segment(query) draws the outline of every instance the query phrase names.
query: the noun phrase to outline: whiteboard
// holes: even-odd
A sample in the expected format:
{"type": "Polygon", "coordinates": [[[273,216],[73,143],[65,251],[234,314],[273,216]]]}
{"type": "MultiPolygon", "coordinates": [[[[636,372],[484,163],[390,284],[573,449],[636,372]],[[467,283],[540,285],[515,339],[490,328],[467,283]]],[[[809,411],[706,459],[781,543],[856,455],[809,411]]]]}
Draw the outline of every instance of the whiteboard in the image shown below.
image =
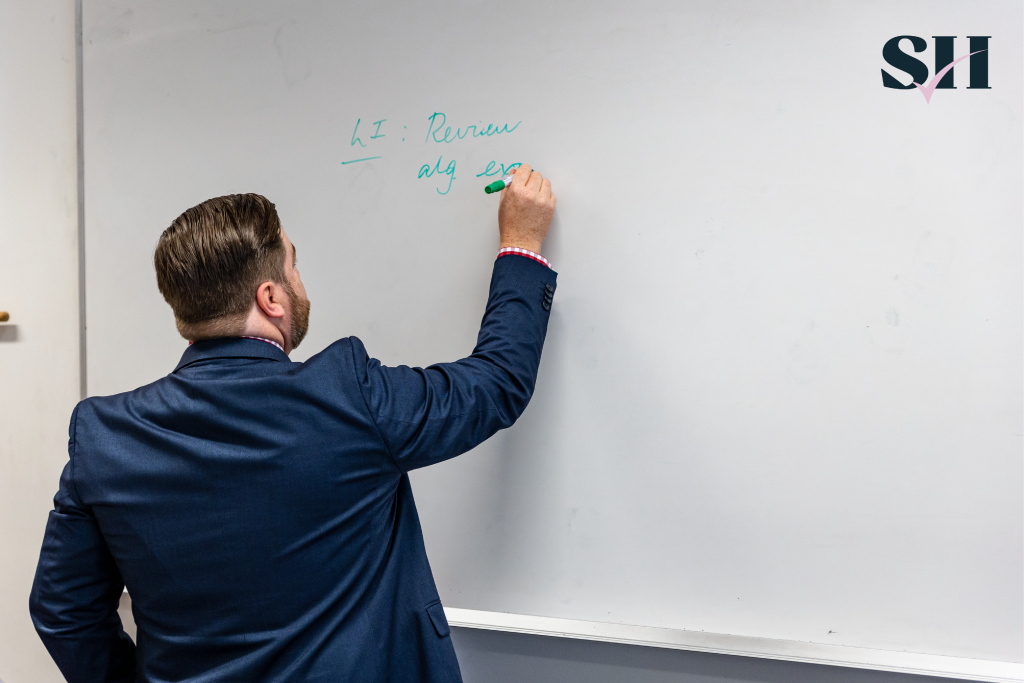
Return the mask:
{"type": "Polygon", "coordinates": [[[465,456],[412,475],[427,546],[442,600],[452,608],[1018,663],[1024,661],[1024,465],[1022,454],[1022,15],[1020,2],[671,2],[375,2],[83,0],[86,298],[89,393],[125,391],[169,373],[185,347],[155,286],[150,257],[158,235],[182,210],[214,195],[258,191],[274,201],[299,253],[299,266],[313,305],[309,337],[292,357],[302,361],[338,338],[355,334],[382,363],[422,365],[466,356],[475,341],[496,246],[496,199],[481,190],[502,167],[526,160],[552,179],[559,207],[545,251],[560,275],[535,398],[518,424],[465,456]],[[968,89],[969,61],[954,68],[956,88],[922,92],[883,88],[880,70],[910,80],[883,60],[882,45],[902,33],[923,37],[928,49],[916,55],[934,76],[935,36],[955,36],[955,57],[968,53],[968,36],[988,36],[989,89],[968,89]]]}

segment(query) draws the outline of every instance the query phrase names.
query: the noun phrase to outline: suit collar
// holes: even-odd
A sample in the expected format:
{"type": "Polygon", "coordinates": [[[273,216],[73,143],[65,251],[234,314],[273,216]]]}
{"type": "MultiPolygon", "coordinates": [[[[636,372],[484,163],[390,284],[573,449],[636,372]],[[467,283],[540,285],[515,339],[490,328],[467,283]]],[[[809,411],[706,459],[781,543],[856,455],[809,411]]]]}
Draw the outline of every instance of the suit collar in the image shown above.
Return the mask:
{"type": "Polygon", "coordinates": [[[230,337],[195,342],[186,349],[174,372],[199,361],[222,358],[256,358],[289,362],[289,358],[282,350],[271,344],[261,340],[248,338],[230,337]]]}

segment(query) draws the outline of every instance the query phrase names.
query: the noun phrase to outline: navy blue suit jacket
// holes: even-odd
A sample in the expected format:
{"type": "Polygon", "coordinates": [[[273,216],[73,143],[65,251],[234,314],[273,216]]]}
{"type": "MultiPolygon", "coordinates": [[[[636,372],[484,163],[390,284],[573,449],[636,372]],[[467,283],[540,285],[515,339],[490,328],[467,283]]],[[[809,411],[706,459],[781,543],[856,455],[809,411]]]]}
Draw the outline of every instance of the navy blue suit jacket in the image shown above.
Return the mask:
{"type": "Polygon", "coordinates": [[[129,393],[81,401],[71,418],[68,462],[49,517],[30,602],[32,621],[69,683],[111,681],[276,681],[457,681],[461,679],[445,616],[432,578],[407,472],[463,453],[514,422],[532,397],[557,274],[527,257],[507,256],[497,259],[477,346],[465,360],[424,368],[386,367],[368,356],[358,338],[341,339],[305,363],[294,363],[278,348],[258,340],[231,338],[200,342],[190,346],[171,375],[129,393]],[[115,608],[126,584],[138,629],[137,648],[125,634],[115,608]]]}

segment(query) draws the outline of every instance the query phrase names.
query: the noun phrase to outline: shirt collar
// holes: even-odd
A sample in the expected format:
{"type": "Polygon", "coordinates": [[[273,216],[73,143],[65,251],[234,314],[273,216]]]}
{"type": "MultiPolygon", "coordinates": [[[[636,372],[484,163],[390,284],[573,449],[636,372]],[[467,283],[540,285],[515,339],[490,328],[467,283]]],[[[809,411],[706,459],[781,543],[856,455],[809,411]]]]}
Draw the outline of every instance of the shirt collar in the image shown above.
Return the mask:
{"type": "Polygon", "coordinates": [[[275,341],[261,337],[253,336],[242,335],[241,338],[245,339],[249,339],[261,341],[265,342],[274,346],[281,350],[283,352],[284,350],[281,344],[275,341]]]}
{"type": "Polygon", "coordinates": [[[189,345],[175,368],[174,372],[199,361],[220,358],[256,358],[289,362],[289,358],[277,344],[261,338],[239,337],[222,338],[198,341],[189,345]]]}

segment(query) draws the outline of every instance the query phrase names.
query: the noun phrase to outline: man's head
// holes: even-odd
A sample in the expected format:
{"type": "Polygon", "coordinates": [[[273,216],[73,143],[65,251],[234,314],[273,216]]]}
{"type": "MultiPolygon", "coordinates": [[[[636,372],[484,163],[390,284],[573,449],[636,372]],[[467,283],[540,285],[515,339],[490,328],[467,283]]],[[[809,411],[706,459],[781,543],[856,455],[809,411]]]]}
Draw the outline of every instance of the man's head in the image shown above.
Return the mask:
{"type": "Polygon", "coordinates": [[[182,336],[192,341],[245,334],[282,338],[286,352],[299,345],[308,328],[309,303],[297,269],[295,250],[281,226],[274,204],[256,193],[210,199],[184,212],[161,235],[154,257],[159,290],[173,309],[178,329],[182,336]]]}

